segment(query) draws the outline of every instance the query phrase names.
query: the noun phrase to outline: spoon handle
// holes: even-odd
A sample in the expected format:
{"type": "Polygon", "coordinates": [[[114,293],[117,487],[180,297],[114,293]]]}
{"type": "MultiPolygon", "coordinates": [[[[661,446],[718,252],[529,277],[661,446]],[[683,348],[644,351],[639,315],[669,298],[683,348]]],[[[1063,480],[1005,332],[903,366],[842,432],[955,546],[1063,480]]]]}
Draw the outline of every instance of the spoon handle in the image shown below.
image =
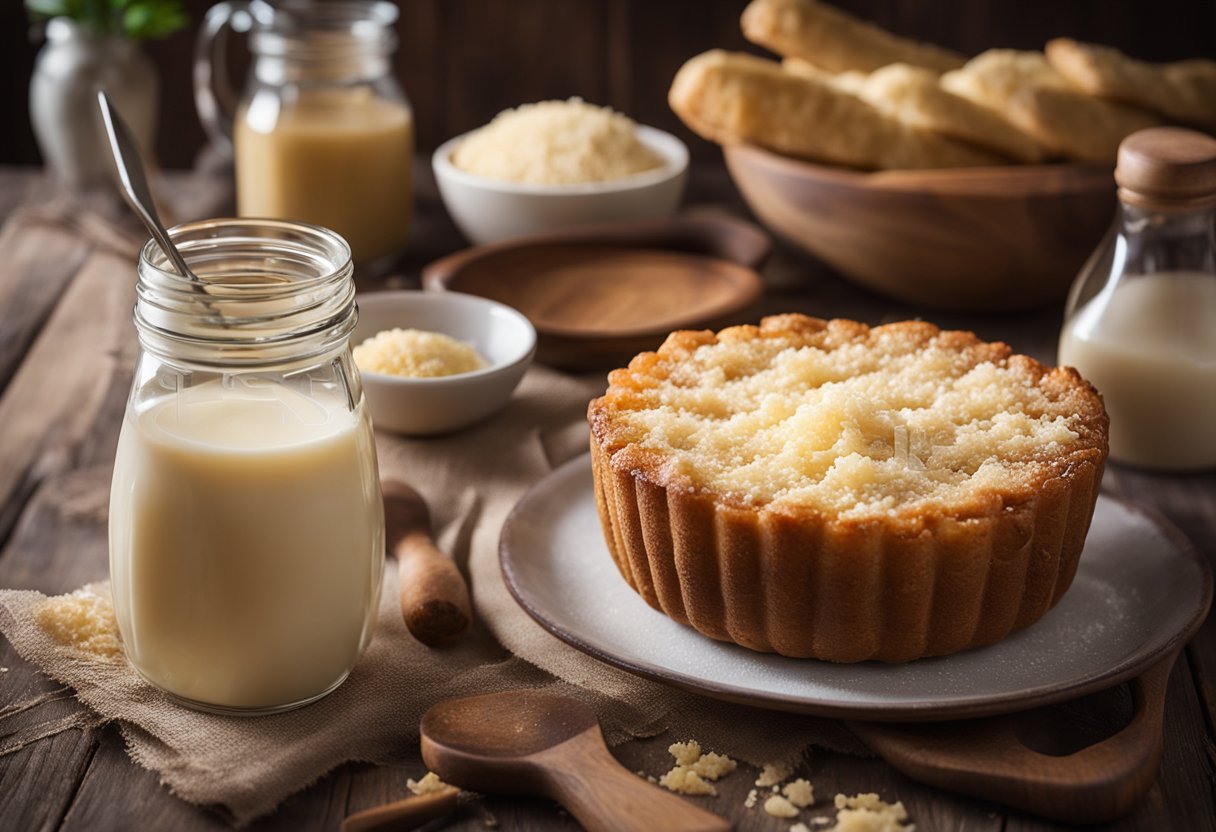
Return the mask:
{"type": "Polygon", "coordinates": [[[472,616],[468,590],[465,580],[454,562],[437,549],[428,533],[416,531],[405,536],[395,545],[394,552],[398,562],[401,607],[405,622],[412,635],[427,646],[435,646],[456,638],[468,629],[472,616]]]}
{"type": "Polygon", "coordinates": [[[457,808],[458,790],[452,789],[414,796],[370,809],[348,816],[341,825],[341,832],[401,832],[419,827],[430,822],[453,814],[457,808]]]}
{"type": "Polygon", "coordinates": [[[567,808],[589,832],[649,832],[659,829],[675,832],[725,832],[731,828],[728,821],[646,781],[623,767],[606,749],[598,725],[544,753],[545,780],[551,796],[567,808]]]}
{"type": "Polygon", "coordinates": [[[119,182],[124,196],[131,207],[136,212],[180,275],[188,280],[197,280],[189,269],[181,254],[172,243],[167,232],[159,219],[137,142],[129,128],[113,106],[105,92],[98,89],[97,97],[106,133],[114,159],[119,182]]]}

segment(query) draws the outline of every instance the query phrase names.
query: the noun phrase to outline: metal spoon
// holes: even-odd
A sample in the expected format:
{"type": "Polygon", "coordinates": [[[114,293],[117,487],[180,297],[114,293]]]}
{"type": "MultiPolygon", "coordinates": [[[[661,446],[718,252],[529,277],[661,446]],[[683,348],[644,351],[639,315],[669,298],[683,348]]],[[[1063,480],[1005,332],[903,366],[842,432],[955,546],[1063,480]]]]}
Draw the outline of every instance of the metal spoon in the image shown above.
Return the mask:
{"type": "Polygon", "coordinates": [[[201,288],[202,282],[188,267],[184,258],[171,240],[169,233],[159,219],[147,180],[145,168],[137,143],[128,127],[112,104],[104,91],[98,90],[97,97],[105,128],[116,167],[120,188],[127,202],[139,216],[168,259],[180,275],[201,288]]]}

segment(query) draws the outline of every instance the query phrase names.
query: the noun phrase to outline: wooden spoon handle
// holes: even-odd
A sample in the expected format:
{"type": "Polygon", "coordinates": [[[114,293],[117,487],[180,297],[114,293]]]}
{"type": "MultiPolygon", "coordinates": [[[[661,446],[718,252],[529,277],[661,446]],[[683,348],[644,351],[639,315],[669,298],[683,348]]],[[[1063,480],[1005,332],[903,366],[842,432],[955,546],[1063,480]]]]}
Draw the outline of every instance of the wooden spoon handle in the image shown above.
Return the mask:
{"type": "Polygon", "coordinates": [[[437,792],[414,796],[357,813],[346,818],[341,825],[341,832],[402,832],[420,827],[430,822],[453,814],[457,808],[458,789],[452,788],[437,792]]]}
{"type": "Polygon", "coordinates": [[[659,829],[675,832],[725,832],[731,828],[728,821],[646,781],[626,769],[606,750],[598,725],[575,738],[543,753],[548,794],[566,807],[589,832],[649,832],[659,829]]]}
{"type": "Polygon", "coordinates": [[[401,609],[406,625],[415,638],[429,646],[437,645],[457,637],[468,629],[472,618],[470,601],[466,583],[455,563],[436,548],[428,534],[413,531],[396,543],[394,552],[398,562],[401,609]]]}
{"type": "Polygon", "coordinates": [[[850,728],[874,751],[906,775],[934,786],[992,800],[1054,819],[1076,823],[1108,822],[1127,814],[1155,781],[1163,750],[1163,714],[1169,675],[1178,653],[1173,653],[1131,683],[1135,711],[1129,725],[1111,737],[1066,756],[1052,756],[1029,749],[1018,739],[1015,729],[1022,714],[950,723],[906,724],[850,723],[850,728]]]}

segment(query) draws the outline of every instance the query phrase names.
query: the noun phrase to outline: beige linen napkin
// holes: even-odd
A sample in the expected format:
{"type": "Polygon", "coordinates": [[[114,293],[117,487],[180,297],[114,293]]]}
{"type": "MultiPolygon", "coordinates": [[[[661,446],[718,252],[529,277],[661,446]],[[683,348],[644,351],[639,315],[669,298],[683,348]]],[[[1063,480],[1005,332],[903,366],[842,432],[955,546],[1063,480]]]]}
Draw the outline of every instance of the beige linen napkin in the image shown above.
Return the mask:
{"type": "MultiPolygon", "coordinates": [[[[474,429],[444,437],[414,440],[378,435],[381,473],[415,484],[430,504],[441,547],[452,555],[470,578],[477,618],[475,629],[454,646],[432,651],[414,640],[403,625],[397,605],[396,571],[388,564],[376,636],[345,684],[320,702],[286,714],[253,718],[226,717],[190,711],[174,703],[138,677],[122,658],[109,663],[60,644],[37,625],[34,612],[45,596],[29,591],[0,590],[0,629],[23,657],[66,685],[103,720],[116,720],[134,760],[157,773],[174,793],[193,803],[222,805],[238,825],[273,810],[282,800],[346,761],[392,763],[417,742],[419,718],[428,707],[446,698],[523,687],[545,687],[581,698],[597,711],[610,744],[669,730],[673,741],[693,737],[706,747],[757,764],[794,758],[813,743],[861,754],[864,749],[837,723],[722,703],[647,681],[602,664],[553,638],[522,611],[509,595],[498,568],[498,539],[505,516],[527,488],[565,461],[587,451],[586,404],[604,385],[604,376],[574,377],[534,366],[506,410],[474,429]]],[[[0,712],[0,721],[9,713],[37,703],[17,703],[0,712]]],[[[66,721],[42,733],[79,724],[66,721]]],[[[10,751],[21,738],[9,738],[10,751]]]]}

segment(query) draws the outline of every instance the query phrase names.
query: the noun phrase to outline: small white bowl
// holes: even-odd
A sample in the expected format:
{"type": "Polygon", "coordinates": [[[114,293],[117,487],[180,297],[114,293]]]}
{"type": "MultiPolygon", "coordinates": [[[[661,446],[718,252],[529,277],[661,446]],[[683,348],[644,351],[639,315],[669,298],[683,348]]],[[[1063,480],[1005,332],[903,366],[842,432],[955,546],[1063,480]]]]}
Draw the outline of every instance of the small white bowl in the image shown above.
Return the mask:
{"type": "Polygon", "coordinates": [[[357,295],[359,319],[350,339],[353,347],[381,331],[398,327],[443,333],[473,345],[489,366],[473,372],[434,378],[409,378],[360,370],[365,395],[375,428],[408,435],[433,435],[458,430],[478,422],[503,407],[522,378],[535,353],[536,331],[525,316],[504,304],[476,296],[452,292],[390,291],[357,295]]]}
{"type": "Polygon", "coordinates": [[[454,167],[450,157],[467,133],[443,143],[433,154],[432,164],[442,199],[454,222],[472,243],[479,244],[580,224],[665,217],[675,212],[682,196],[687,175],[689,156],[687,148],[677,137],[654,128],[639,125],[635,128],[638,139],[666,160],[661,167],[620,179],[605,182],[552,185],[508,182],[472,174],[454,167]]]}

